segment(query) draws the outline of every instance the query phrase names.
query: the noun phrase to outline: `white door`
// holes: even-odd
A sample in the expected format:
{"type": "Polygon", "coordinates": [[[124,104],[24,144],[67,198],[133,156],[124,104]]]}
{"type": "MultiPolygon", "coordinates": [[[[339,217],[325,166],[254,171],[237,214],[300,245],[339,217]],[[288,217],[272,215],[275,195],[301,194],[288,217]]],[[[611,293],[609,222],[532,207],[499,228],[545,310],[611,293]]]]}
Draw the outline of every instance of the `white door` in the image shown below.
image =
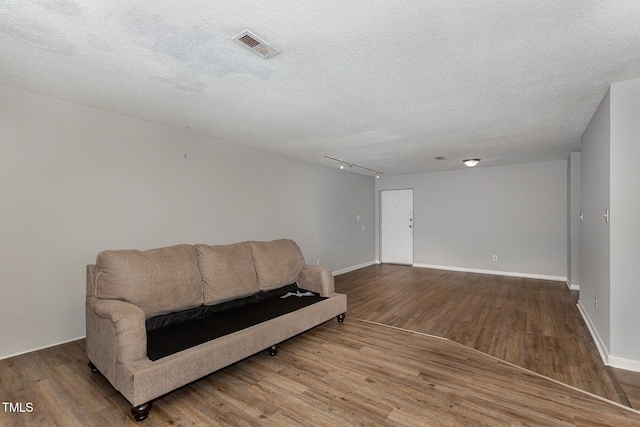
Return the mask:
{"type": "Polygon", "coordinates": [[[387,190],[381,191],[380,199],[381,213],[381,222],[380,226],[381,232],[381,262],[386,263],[413,264],[413,189],[406,189],[402,190],[387,190]]]}

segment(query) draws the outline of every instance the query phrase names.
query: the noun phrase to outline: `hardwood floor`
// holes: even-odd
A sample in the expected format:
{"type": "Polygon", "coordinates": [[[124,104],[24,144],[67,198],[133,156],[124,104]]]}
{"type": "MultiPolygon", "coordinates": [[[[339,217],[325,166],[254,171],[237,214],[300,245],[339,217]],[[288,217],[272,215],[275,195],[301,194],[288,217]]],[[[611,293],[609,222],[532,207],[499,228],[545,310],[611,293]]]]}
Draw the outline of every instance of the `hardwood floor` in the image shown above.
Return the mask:
{"type": "MultiPolygon", "coordinates": [[[[277,356],[271,357],[265,351],[217,372],[156,400],[148,420],[136,424],[129,415],[130,404],[98,373],[92,374],[86,362],[84,339],[0,361],[0,401],[21,404],[22,413],[0,408],[0,426],[301,426],[640,426],[640,412],[616,403],[616,391],[601,364],[591,339],[575,309],[575,296],[562,284],[386,265],[373,266],[336,277],[337,289],[349,295],[349,310],[344,324],[332,320],[283,343],[277,356]],[[562,384],[572,381],[587,392],[562,384]],[[428,336],[424,332],[444,336],[452,340],[428,336]]],[[[637,373],[628,373],[620,382],[637,388],[637,373]]]]}
{"type": "Polygon", "coordinates": [[[629,401],[629,405],[635,409],[640,410],[640,373],[619,369],[613,369],[615,376],[629,401]]]}
{"type": "Polygon", "coordinates": [[[620,403],[624,400],[619,396],[613,380],[604,366],[593,341],[576,307],[578,292],[569,291],[564,283],[559,282],[418,268],[396,265],[384,264],[372,266],[341,275],[336,277],[336,291],[348,294],[349,316],[443,337],[586,391],[620,403]]]}
{"type": "Polygon", "coordinates": [[[0,412],[0,425],[8,426],[292,426],[640,426],[640,413],[554,381],[451,341],[347,317],[343,325],[332,320],[283,343],[277,356],[272,357],[263,352],[217,372],[158,399],[148,419],[139,424],[130,419],[128,402],[98,373],[92,374],[86,364],[83,340],[0,361],[0,389],[3,401],[31,403],[34,411],[21,413],[0,412]]]}

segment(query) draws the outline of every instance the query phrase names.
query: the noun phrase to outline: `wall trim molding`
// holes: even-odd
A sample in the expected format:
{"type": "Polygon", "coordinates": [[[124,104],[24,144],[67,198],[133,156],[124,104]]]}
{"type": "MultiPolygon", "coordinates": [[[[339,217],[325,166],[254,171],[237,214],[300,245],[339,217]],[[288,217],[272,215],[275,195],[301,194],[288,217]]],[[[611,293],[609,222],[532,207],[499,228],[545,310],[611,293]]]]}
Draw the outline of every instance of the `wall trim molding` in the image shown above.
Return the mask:
{"type": "Polygon", "coordinates": [[[597,331],[594,324],[588,314],[581,301],[579,299],[577,306],[595,343],[601,358],[604,364],[612,367],[636,372],[640,372],[640,361],[611,355],[604,342],[597,331]]]}
{"type": "Polygon", "coordinates": [[[496,275],[503,276],[527,278],[547,280],[567,282],[567,277],[563,276],[544,275],[536,274],[512,272],[499,271],[479,269],[456,267],[436,265],[416,263],[414,263],[412,267],[425,268],[429,268],[443,270],[453,271],[474,273],[496,275]]]}
{"type": "Polygon", "coordinates": [[[609,350],[600,336],[594,324],[590,318],[581,300],[578,300],[577,307],[584,320],[587,327],[596,345],[598,351],[602,360],[605,365],[610,365],[609,358],[610,360],[609,350]]]}
{"type": "Polygon", "coordinates": [[[568,289],[572,291],[578,291],[580,290],[580,286],[571,283],[570,279],[567,279],[566,282],[568,289]]]}
{"type": "Polygon", "coordinates": [[[631,359],[626,359],[621,357],[613,356],[609,355],[608,359],[611,367],[637,372],[640,372],[640,361],[631,359]]]}
{"type": "Polygon", "coordinates": [[[368,262],[349,267],[337,270],[331,273],[335,276],[350,272],[376,264],[376,261],[370,261],[368,262]]]}

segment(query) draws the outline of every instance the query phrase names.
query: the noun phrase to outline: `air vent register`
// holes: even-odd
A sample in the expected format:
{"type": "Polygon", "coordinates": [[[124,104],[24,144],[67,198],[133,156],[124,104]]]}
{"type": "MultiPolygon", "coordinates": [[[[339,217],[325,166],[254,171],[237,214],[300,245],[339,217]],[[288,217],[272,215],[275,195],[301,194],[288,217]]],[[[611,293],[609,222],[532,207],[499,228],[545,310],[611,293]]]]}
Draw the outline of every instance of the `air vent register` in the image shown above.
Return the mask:
{"type": "Polygon", "coordinates": [[[280,53],[274,48],[254,34],[247,30],[246,30],[232,38],[235,42],[248,49],[265,59],[272,57],[280,53]]]}

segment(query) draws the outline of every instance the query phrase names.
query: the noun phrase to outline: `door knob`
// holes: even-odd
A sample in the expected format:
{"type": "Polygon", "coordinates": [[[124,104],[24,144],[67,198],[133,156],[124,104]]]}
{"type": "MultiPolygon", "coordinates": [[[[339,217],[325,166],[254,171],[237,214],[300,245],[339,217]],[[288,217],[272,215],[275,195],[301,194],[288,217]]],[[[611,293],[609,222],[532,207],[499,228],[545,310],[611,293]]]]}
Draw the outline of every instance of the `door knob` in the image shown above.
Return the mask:
{"type": "Polygon", "coordinates": [[[409,225],[409,228],[412,228],[412,225],[409,225]]]}

